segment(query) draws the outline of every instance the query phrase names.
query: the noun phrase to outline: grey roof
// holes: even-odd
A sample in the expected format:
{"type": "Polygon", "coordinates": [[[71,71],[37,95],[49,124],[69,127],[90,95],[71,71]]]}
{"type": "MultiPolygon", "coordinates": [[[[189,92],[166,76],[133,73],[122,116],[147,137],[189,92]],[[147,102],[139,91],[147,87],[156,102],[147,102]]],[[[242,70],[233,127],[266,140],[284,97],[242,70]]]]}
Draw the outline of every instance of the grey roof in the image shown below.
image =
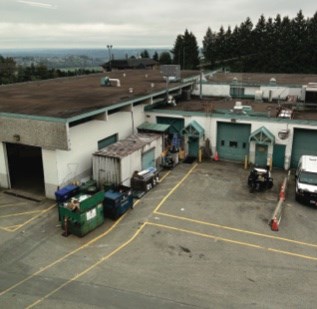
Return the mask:
{"type": "MultiPolygon", "coordinates": [[[[84,76],[29,82],[0,86],[0,114],[7,113],[17,115],[25,115],[66,119],[72,118],[82,115],[86,115],[95,112],[103,112],[112,108],[117,108],[145,98],[157,95],[162,95],[166,90],[166,82],[159,70],[126,70],[122,71],[118,70],[101,74],[95,74],[84,76]],[[101,86],[100,83],[101,78],[106,76],[112,79],[119,79],[121,84],[119,88],[114,84],[110,86],[101,86]],[[133,88],[133,94],[129,91],[133,88]]],[[[183,71],[182,78],[192,77],[197,75],[198,71],[183,71]]],[[[170,84],[169,89],[181,86],[181,82],[170,84]]]]}
{"type": "Polygon", "coordinates": [[[141,131],[142,131],[163,133],[167,131],[169,129],[170,125],[166,124],[161,124],[145,122],[143,123],[136,128],[141,131]]]}
{"type": "Polygon", "coordinates": [[[139,133],[130,136],[123,140],[121,140],[102,149],[98,151],[93,154],[94,156],[98,156],[118,158],[123,158],[142,148],[147,145],[160,138],[161,138],[161,134],[149,133],[139,133]]]}

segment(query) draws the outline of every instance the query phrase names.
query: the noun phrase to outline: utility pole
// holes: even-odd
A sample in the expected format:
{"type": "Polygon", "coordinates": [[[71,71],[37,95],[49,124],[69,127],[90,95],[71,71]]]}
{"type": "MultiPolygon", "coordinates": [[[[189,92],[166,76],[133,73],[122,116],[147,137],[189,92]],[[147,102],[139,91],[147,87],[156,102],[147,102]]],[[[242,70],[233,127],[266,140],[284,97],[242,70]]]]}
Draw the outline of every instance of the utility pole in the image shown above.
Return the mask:
{"type": "Polygon", "coordinates": [[[109,71],[112,71],[112,58],[111,51],[113,46],[111,45],[107,45],[108,50],[109,64],[109,71]]]}

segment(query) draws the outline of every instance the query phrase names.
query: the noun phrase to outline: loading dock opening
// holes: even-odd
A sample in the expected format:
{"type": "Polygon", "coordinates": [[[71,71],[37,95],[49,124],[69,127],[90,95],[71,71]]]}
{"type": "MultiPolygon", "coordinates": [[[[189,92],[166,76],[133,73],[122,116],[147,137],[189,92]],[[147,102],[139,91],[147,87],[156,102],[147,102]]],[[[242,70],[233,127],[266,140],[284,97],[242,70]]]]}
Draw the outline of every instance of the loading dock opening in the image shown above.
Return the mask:
{"type": "Polygon", "coordinates": [[[8,163],[9,175],[10,179],[11,189],[14,189],[24,191],[35,194],[42,195],[45,193],[44,184],[44,177],[42,155],[41,148],[37,147],[18,144],[6,143],[6,147],[8,163]]]}

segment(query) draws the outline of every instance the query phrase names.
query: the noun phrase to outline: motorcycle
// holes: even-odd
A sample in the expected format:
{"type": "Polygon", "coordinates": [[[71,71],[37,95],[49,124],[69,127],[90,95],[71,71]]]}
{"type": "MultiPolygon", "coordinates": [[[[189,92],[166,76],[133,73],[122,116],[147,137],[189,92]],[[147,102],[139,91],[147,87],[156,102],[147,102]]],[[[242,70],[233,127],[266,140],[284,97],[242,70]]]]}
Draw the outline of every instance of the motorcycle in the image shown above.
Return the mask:
{"type": "Polygon", "coordinates": [[[261,192],[259,191],[264,191],[273,187],[273,178],[271,177],[271,173],[269,169],[269,167],[263,168],[255,167],[251,169],[248,179],[248,184],[249,190],[251,193],[256,191],[261,192]]]}

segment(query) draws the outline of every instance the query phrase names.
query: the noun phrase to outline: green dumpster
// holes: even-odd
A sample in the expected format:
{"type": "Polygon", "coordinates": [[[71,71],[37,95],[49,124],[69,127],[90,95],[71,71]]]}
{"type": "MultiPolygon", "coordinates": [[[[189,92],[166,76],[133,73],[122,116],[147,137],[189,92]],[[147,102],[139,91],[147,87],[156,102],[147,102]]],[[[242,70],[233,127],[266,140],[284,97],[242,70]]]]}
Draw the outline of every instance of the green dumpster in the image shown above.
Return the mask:
{"type": "Polygon", "coordinates": [[[60,218],[64,232],[63,236],[68,236],[70,233],[75,235],[81,237],[85,235],[99,226],[104,223],[103,202],[104,196],[104,192],[99,192],[93,195],[83,194],[77,195],[66,202],[62,204],[59,204],[59,210],[60,218]]]}

